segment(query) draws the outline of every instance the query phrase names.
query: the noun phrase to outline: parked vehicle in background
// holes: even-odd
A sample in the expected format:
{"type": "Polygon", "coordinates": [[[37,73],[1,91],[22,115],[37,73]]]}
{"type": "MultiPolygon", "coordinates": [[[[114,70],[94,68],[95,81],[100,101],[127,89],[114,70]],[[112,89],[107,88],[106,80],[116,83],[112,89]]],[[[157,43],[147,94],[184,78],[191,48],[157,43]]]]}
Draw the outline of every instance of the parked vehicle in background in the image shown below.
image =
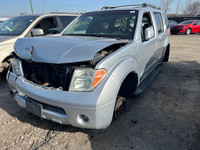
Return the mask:
{"type": "Polygon", "coordinates": [[[10,18],[0,18],[0,24],[9,19],[10,18]]]}
{"type": "Polygon", "coordinates": [[[46,35],[55,34],[59,33],[70,23],[78,16],[80,15],[76,14],[47,14],[45,15],[28,15],[18,16],[7,20],[1,24],[0,25],[0,73],[1,75],[6,73],[6,70],[9,64],[12,57],[11,53],[14,49],[13,50],[13,46],[15,42],[18,38],[29,37],[41,36],[46,35]]]}
{"type": "Polygon", "coordinates": [[[178,22],[177,22],[173,20],[169,20],[170,28],[170,30],[173,26],[178,25],[178,22]]]}
{"type": "Polygon", "coordinates": [[[162,62],[168,62],[170,50],[169,35],[168,37],[169,27],[168,20],[164,12],[154,6],[146,4],[141,5],[136,5],[112,7],[104,7],[102,11],[89,12],[84,14],[78,18],[72,23],[58,36],[31,38],[19,38],[15,44],[15,57],[13,60],[12,67],[8,73],[7,78],[12,95],[19,105],[28,111],[42,118],[63,124],[69,124],[76,127],[92,129],[106,129],[112,121],[113,115],[116,119],[125,105],[125,97],[132,94],[140,94],[154,78],[160,70],[162,62]]]}
{"type": "Polygon", "coordinates": [[[188,35],[192,33],[199,33],[200,31],[200,20],[186,20],[188,21],[184,21],[179,24],[174,26],[171,28],[171,32],[172,34],[183,33],[188,35]]]}

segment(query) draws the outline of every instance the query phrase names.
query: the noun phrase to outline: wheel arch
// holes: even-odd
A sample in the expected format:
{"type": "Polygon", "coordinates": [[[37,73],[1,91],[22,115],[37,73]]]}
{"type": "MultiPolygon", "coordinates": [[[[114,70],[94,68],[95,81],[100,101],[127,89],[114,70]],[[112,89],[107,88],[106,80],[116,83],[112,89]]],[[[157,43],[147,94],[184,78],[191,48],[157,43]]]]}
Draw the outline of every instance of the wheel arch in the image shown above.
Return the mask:
{"type": "MultiPolygon", "coordinates": [[[[100,97],[101,101],[99,101],[97,105],[100,106],[104,105],[111,101],[115,101],[118,95],[122,84],[127,77],[128,75],[128,77],[134,74],[135,76],[137,73],[137,78],[138,76],[138,71],[137,61],[132,57],[128,56],[128,57],[123,58],[117,61],[109,71],[108,69],[108,72],[109,76],[107,80],[104,84],[103,89],[102,89],[100,97]],[[112,92],[109,91],[112,89],[112,92]],[[131,75],[129,75],[130,73],[131,75]],[[105,100],[106,99],[108,100],[105,100]]],[[[139,80],[138,78],[137,80],[139,80]]],[[[137,84],[138,86],[138,83],[137,84]]]]}
{"type": "Polygon", "coordinates": [[[170,53],[170,44],[168,44],[165,51],[163,59],[163,62],[168,62],[170,53]]]}

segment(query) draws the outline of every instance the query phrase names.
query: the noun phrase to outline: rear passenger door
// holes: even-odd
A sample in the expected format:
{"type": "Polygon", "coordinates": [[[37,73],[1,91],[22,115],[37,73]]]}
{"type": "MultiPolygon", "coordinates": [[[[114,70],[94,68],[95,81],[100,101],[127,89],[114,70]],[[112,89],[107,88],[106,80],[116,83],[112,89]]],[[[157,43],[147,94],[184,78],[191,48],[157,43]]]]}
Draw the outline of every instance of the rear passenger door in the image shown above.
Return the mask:
{"type": "Polygon", "coordinates": [[[200,21],[194,21],[196,22],[192,23],[192,32],[195,33],[200,32],[200,21]]]}
{"type": "Polygon", "coordinates": [[[164,44],[166,37],[167,33],[165,33],[166,27],[164,25],[164,21],[162,16],[160,12],[155,12],[153,13],[156,27],[156,35],[158,46],[157,51],[155,55],[156,58],[159,63],[162,58],[164,50],[164,44]]]}
{"type": "Polygon", "coordinates": [[[197,21],[198,25],[198,32],[200,32],[200,21],[197,21]]]}

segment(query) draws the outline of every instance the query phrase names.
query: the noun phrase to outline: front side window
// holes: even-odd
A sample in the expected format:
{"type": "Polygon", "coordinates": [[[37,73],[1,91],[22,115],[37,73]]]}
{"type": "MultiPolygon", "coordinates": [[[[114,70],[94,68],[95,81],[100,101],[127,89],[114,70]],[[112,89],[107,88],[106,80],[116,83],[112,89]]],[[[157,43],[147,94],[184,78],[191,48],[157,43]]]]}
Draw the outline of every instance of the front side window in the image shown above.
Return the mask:
{"type": "Polygon", "coordinates": [[[43,30],[44,31],[44,35],[48,35],[55,34],[59,33],[59,31],[56,19],[54,18],[56,17],[47,17],[49,18],[45,18],[38,23],[34,28],[39,28],[43,30]]]}
{"type": "Polygon", "coordinates": [[[164,30],[162,18],[160,13],[154,13],[154,15],[157,27],[158,33],[160,33],[164,32],[164,30]]]}
{"type": "Polygon", "coordinates": [[[83,15],[73,22],[66,30],[63,35],[68,36],[66,35],[81,36],[92,36],[103,37],[121,39],[127,39],[131,40],[133,37],[135,31],[137,16],[137,11],[122,10],[120,11],[109,11],[97,12],[87,13],[83,15]]]}
{"type": "Polygon", "coordinates": [[[184,21],[179,24],[181,25],[185,25],[190,24],[194,21],[190,20],[188,21],[184,21]]]}
{"type": "Polygon", "coordinates": [[[151,16],[150,12],[145,13],[143,15],[142,21],[141,34],[142,40],[144,43],[145,39],[145,31],[147,28],[152,27],[153,29],[154,31],[154,29],[151,16]]]}
{"type": "Polygon", "coordinates": [[[11,36],[21,35],[26,29],[38,16],[17,16],[19,17],[15,17],[10,19],[6,21],[1,24],[0,25],[0,35],[11,36]]]}
{"type": "Polygon", "coordinates": [[[198,21],[196,21],[192,24],[195,25],[195,24],[198,25],[198,21]]]}

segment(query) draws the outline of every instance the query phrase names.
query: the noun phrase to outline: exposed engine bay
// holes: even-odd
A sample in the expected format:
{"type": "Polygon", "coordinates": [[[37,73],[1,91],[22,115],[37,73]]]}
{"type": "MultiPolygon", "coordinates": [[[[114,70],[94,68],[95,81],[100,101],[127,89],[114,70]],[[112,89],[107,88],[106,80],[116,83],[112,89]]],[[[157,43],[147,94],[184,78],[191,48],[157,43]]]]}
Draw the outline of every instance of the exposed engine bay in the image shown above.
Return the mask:
{"type": "Polygon", "coordinates": [[[24,72],[24,77],[28,80],[40,85],[47,86],[45,87],[50,87],[59,88],[65,91],[69,91],[70,83],[72,79],[74,71],[77,68],[95,68],[96,64],[101,60],[115,51],[123,46],[127,44],[128,43],[117,43],[119,44],[114,44],[105,48],[97,53],[92,61],[75,63],[61,64],[46,63],[36,62],[30,61],[32,60],[21,59],[23,72],[24,72]]]}
{"type": "Polygon", "coordinates": [[[116,43],[118,44],[114,44],[107,47],[97,53],[96,54],[94,57],[94,58],[91,62],[91,64],[95,64],[104,58],[120,48],[126,45],[127,44],[129,43],[116,43]]]}

